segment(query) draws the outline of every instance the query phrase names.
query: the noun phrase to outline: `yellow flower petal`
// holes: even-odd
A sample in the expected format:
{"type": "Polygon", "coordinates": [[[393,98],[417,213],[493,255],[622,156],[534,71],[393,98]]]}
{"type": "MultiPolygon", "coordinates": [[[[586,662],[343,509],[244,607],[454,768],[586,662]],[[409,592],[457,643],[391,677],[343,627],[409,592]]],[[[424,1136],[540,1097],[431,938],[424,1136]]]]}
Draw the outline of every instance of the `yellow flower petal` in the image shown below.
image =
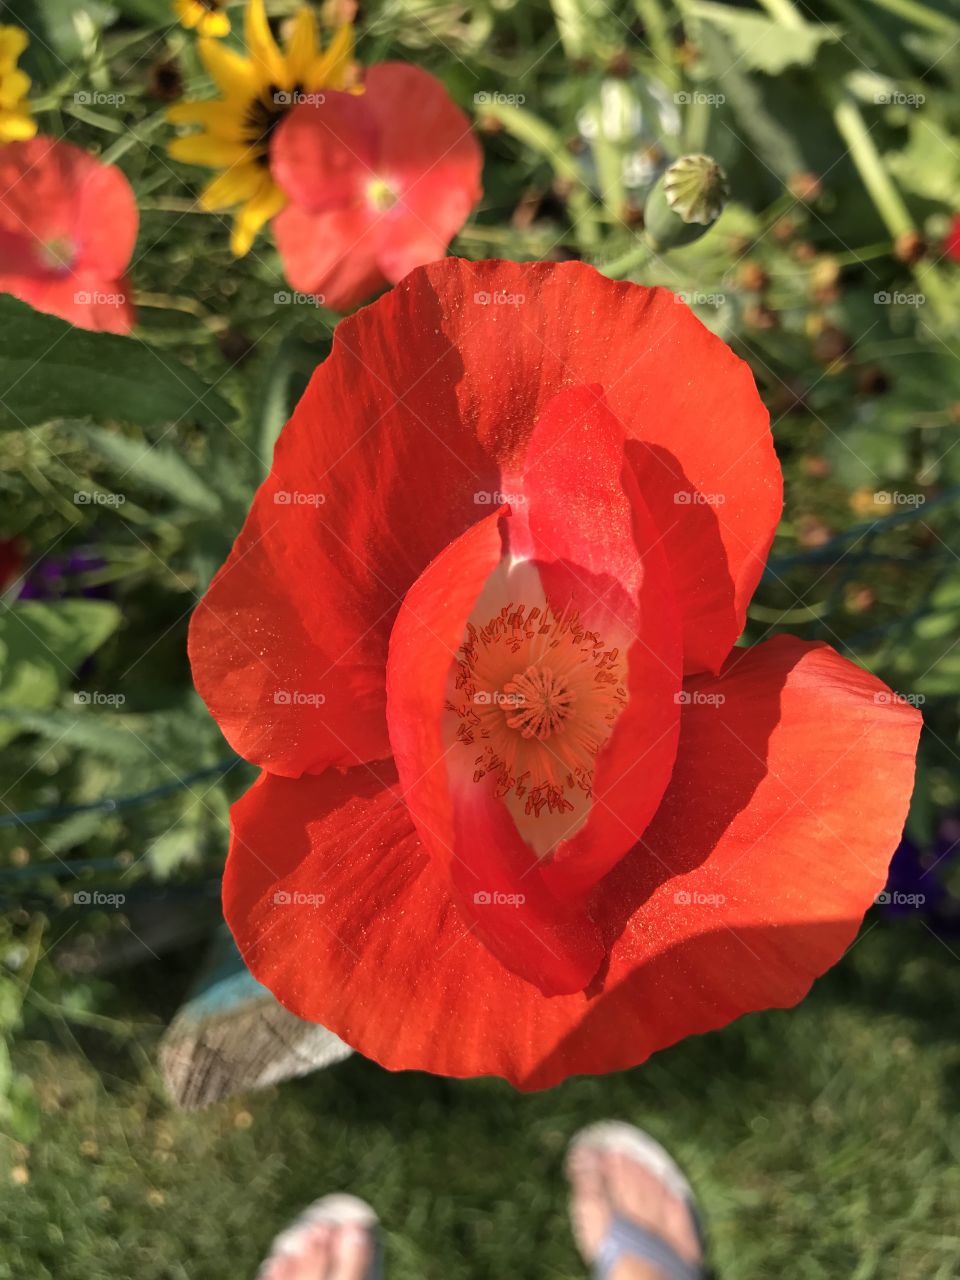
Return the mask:
{"type": "Polygon", "coordinates": [[[168,120],[174,124],[192,124],[201,125],[212,134],[229,141],[242,141],[245,135],[243,113],[237,109],[235,105],[221,100],[212,100],[197,102],[181,102],[168,108],[166,114],[168,120]]]}
{"type": "Polygon", "coordinates": [[[281,88],[292,87],[286,83],[286,68],[284,60],[269,28],[263,0],[248,0],[245,16],[245,42],[254,64],[259,82],[264,85],[274,84],[281,88]]]}
{"type": "Polygon", "coordinates": [[[354,40],[354,32],[352,26],[346,25],[338,29],[327,48],[319,59],[315,61],[304,83],[306,89],[311,92],[325,87],[338,88],[342,86],[353,62],[354,40]]]}
{"type": "Polygon", "coordinates": [[[251,159],[256,153],[249,145],[201,133],[175,138],[169,142],[167,149],[169,155],[174,159],[185,163],[217,168],[225,168],[251,159]]]}
{"type": "Polygon", "coordinates": [[[180,22],[185,29],[189,30],[197,27],[204,15],[204,10],[197,0],[175,0],[173,8],[180,22]]]}
{"type": "Polygon", "coordinates": [[[16,26],[4,25],[0,27],[0,67],[14,65],[28,45],[29,39],[25,31],[16,26]]]}
{"type": "Polygon", "coordinates": [[[257,95],[259,84],[256,68],[251,60],[243,57],[216,40],[200,38],[197,45],[200,56],[208,72],[220,87],[227,98],[251,99],[257,95]]]}
{"type": "Polygon", "coordinates": [[[263,183],[263,169],[254,163],[235,165],[211,180],[200,195],[200,202],[203,207],[211,211],[223,210],[245,202],[255,197],[259,192],[263,183]]]}
{"type": "Polygon", "coordinates": [[[264,224],[279,212],[286,204],[286,196],[274,183],[267,172],[265,182],[260,192],[246,203],[235,216],[231,240],[231,249],[235,257],[243,257],[249,250],[257,234],[264,224]]]}
{"type": "Polygon", "coordinates": [[[37,131],[37,122],[28,114],[24,112],[11,112],[0,110],[0,142],[6,142],[26,140],[34,136],[37,131]]]}
{"type": "Polygon", "coordinates": [[[308,81],[311,70],[318,56],[318,47],[315,17],[312,10],[303,6],[293,18],[293,30],[286,47],[286,59],[288,72],[293,85],[305,85],[308,81]]]}
{"type": "Polygon", "coordinates": [[[212,38],[222,38],[229,34],[231,29],[230,19],[225,12],[211,12],[204,15],[199,25],[200,34],[205,37],[212,38]]]}
{"type": "Polygon", "coordinates": [[[11,106],[22,101],[28,94],[31,83],[30,77],[18,69],[12,69],[0,74],[0,104],[11,106]]]}

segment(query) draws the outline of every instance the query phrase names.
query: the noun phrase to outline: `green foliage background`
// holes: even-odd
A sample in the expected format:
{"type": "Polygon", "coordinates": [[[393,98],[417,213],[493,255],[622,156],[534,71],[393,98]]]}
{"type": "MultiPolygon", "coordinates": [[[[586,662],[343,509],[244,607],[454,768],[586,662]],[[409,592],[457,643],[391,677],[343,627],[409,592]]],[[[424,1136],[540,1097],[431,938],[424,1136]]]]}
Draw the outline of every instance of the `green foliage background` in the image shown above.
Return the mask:
{"type": "MultiPolygon", "coordinates": [[[[202,173],[170,162],[157,71],[174,63],[189,94],[207,91],[191,38],[172,24],[166,0],[14,0],[0,14],[34,33],[26,59],[41,127],[119,163],[136,190],[142,221],[132,272],[141,321],[133,339],[85,334],[0,297],[0,536],[17,535],[32,560],[93,549],[97,563],[72,583],[71,599],[7,604],[0,618],[0,903],[2,907],[0,1019],[14,1046],[1,1060],[0,1277],[221,1277],[248,1270],[285,1214],[332,1185],[349,1185],[378,1204],[388,1225],[390,1258],[397,1276],[579,1275],[564,1229],[558,1163],[565,1136],[589,1117],[620,1112],[649,1125],[688,1162],[716,1223],[720,1275],[944,1279],[960,1274],[956,1205],[957,939],[945,925],[871,920],[854,952],[797,1013],[758,1015],[613,1081],[581,1081],[527,1102],[500,1086],[393,1077],[353,1060],[318,1078],[187,1119],[170,1113],[152,1065],[158,1031],[182,996],[213,921],[229,804],[250,781],[192,691],[183,648],[188,615],[230,546],[290,408],[330,344],[334,313],[275,300],[284,279],[268,236],[240,263],[230,257],[226,221],[195,208],[202,173]],[[89,975],[90,963],[130,939],[130,913],[149,912],[161,888],[175,893],[181,932],[124,975],[89,975]],[[124,912],[94,912],[72,903],[78,885],[125,892],[124,912]],[[89,107],[76,94],[122,94],[120,105],[89,107]]],[[[611,275],[672,287],[750,363],[769,408],[787,485],[785,516],[747,627],[749,643],[781,629],[830,642],[923,705],[926,726],[910,836],[923,849],[958,803],[960,412],[960,267],[943,257],[942,240],[960,203],[960,6],[947,0],[774,0],[725,6],[708,0],[511,0],[474,4],[387,0],[362,12],[359,59],[411,59],[435,73],[476,121],[485,147],[484,200],[451,249],[467,257],[583,257],[611,275]],[[727,168],[733,198],[715,228],[694,245],[658,256],[644,246],[637,223],[644,190],[624,184],[624,162],[651,148],[659,159],[702,149],[727,168]]],[[[936,872],[958,894],[955,858],[936,872]]]]}

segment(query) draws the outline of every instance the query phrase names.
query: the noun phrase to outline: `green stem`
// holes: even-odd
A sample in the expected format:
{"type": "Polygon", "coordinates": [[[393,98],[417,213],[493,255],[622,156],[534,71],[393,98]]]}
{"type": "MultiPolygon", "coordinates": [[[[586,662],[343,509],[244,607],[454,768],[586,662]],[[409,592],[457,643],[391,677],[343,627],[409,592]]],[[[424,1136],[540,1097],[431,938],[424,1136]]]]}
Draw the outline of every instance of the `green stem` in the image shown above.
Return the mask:
{"type": "Polygon", "coordinates": [[[960,31],[960,25],[953,19],[914,0],[872,0],[873,4],[914,24],[939,34],[954,36],[960,31]]]}
{"type": "Polygon", "coordinates": [[[644,27],[650,51],[660,66],[660,74],[672,87],[676,87],[679,82],[676,65],[674,48],[670,33],[670,25],[660,0],[635,0],[635,7],[644,27]]]}
{"type": "Polygon", "coordinates": [[[637,268],[646,264],[650,257],[650,248],[645,244],[641,243],[609,264],[595,264],[602,274],[612,279],[621,279],[637,268]]]}
{"type": "MultiPolygon", "coordinates": [[[[902,235],[916,231],[916,226],[903,198],[885,167],[871,135],[866,126],[858,106],[848,94],[835,90],[831,93],[834,120],[867,191],[894,241],[902,235]]],[[[951,309],[948,291],[935,265],[922,260],[912,265],[913,276],[940,316],[945,317],[951,309]]]]}
{"type": "Polygon", "coordinates": [[[881,64],[900,80],[910,80],[915,74],[909,63],[895,43],[870,19],[860,6],[860,0],[829,0],[830,4],[851,30],[858,30],[866,45],[870,46],[881,64]]]}
{"type": "Polygon", "coordinates": [[[904,201],[887,171],[857,105],[849,95],[835,91],[831,94],[834,121],[848,148],[849,153],[871,198],[891,236],[895,237],[915,229],[913,221],[904,201]]]}

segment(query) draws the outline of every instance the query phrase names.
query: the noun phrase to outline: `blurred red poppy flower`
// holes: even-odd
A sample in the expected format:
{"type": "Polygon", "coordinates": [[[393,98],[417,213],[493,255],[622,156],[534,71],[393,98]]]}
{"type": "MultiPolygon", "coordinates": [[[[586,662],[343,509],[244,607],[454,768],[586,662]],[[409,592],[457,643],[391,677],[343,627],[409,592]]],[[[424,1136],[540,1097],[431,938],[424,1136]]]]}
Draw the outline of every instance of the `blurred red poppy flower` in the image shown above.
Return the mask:
{"type": "Polygon", "coordinates": [[[952,218],[943,245],[943,252],[949,259],[955,262],[960,262],[960,214],[955,214],[952,218]]]}
{"type": "Polygon", "coordinates": [[[523,1088],[547,1087],[569,1075],[628,1067],[688,1034],[718,1028],[748,1010],[795,1004],[849,943],[883,881],[909,803],[919,715],[827,645],[780,637],[748,649],[734,648],[781,511],[781,479],[765,412],[748,369],[669,292],[609,281],[587,265],[446,261],[415,271],[378,302],[345,321],[278,444],[272,468],[230,556],[192,619],[190,647],[196,684],[233,746],[265,771],[236,807],[224,887],[225,914],[252,971],[294,1013],[323,1024],[386,1067],[505,1076],[523,1088]]]}
{"type": "Polygon", "coordinates": [[[323,296],[328,306],[343,310],[367,298],[388,283],[396,283],[412,269],[441,257],[481,194],[482,154],[466,116],[452,101],[440,81],[413,65],[387,62],[369,67],[361,95],[329,90],[302,98],[278,127],[271,148],[271,172],[289,201],[272,225],[287,277],[294,289],[323,296]]]}
{"type": "Polygon", "coordinates": [[[85,329],[127,333],[136,321],[130,286],[125,274],[137,238],[138,212],[133,192],[124,174],[77,147],[45,136],[0,147],[0,292],[10,293],[41,311],[53,314],[85,329]]]}

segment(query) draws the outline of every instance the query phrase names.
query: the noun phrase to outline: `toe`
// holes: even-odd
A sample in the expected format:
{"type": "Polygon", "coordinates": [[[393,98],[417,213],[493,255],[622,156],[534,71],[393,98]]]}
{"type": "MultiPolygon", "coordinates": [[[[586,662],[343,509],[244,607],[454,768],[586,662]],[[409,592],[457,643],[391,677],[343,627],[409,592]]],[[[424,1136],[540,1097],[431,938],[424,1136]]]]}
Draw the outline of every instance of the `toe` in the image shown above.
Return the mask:
{"type": "Polygon", "coordinates": [[[581,1148],[571,1153],[567,1163],[567,1171],[571,1192],[570,1206],[572,1227],[577,1245],[585,1261],[590,1265],[594,1260],[611,1221],[611,1210],[606,1188],[602,1159],[599,1153],[588,1148],[581,1148]]]}

